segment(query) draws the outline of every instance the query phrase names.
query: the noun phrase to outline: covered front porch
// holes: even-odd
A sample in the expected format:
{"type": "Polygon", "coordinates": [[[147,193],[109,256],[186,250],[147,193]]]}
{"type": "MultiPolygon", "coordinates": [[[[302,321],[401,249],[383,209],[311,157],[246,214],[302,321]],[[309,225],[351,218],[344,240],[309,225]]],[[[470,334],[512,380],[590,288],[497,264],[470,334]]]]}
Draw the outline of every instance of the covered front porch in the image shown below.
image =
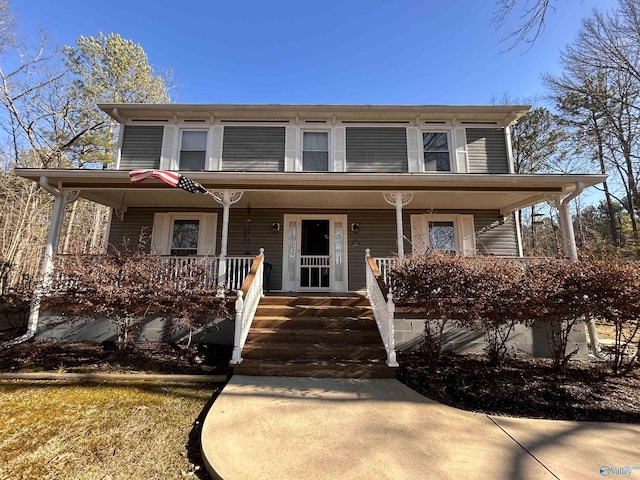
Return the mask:
{"type": "Polygon", "coordinates": [[[553,201],[558,208],[566,256],[573,259],[576,255],[569,202],[585,188],[602,182],[604,175],[381,174],[189,172],[189,176],[214,193],[214,197],[188,193],[153,179],[138,185],[131,185],[127,171],[47,170],[23,169],[18,174],[38,182],[56,197],[45,261],[56,252],[66,203],[80,197],[111,207],[112,212],[106,250],[120,250],[126,241],[129,248],[140,248],[181,263],[187,257],[206,257],[216,271],[218,284],[236,290],[248,270],[247,263],[263,250],[269,278],[269,289],[273,291],[357,291],[365,288],[365,271],[362,260],[367,247],[375,257],[399,257],[429,247],[430,228],[438,230],[445,247],[465,255],[482,254],[512,257],[523,256],[516,217],[519,209],[544,201],[553,201]],[[176,236],[181,233],[184,243],[176,244],[176,236]]]}

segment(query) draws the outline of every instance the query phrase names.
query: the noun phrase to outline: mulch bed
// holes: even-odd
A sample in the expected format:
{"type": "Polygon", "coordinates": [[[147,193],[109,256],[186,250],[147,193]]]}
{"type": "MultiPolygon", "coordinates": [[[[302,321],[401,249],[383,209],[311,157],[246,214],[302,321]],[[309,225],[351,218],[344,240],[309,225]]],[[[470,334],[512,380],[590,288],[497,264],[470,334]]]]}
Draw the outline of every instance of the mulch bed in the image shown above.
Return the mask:
{"type": "MultiPolygon", "coordinates": [[[[613,376],[606,364],[597,360],[573,360],[564,372],[556,373],[550,360],[543,358],[522,358],[510,359],[501,367],[490,367],[481,355],[461,354],[444,354],[436,366],[430,366],[419,353],[399,354],[400,368],[398,374],[399,380],[426,397],[465,410],[497,415],[535,418],[640,423],[640,370],[621,378],[613,376]]],[[[231,354],[231,347],[218,345],[193,345],[189,348],[161,343],[137,343],[134,348],[121,351],[115,350],[113,344],[85,342],[77,343],[29,341],[0,351],[0,372],[36,372],[49,371],[85,373],[92,372],[132,372],[174,374],[231,374],[228,364],[231,354]]]]}
{"type": "Polygon", "coordinates": [[[398,377],[403,383],[425,396],[448,405],[471,411],[497,415],[536,418],[635,423],[640,423],[640,370],[624,377],[614,377],[604,362],[596,360],[573,360],[564,372],[556,373],[550,360],[545,358],[524,358],[510,359],[501,367],[490,367],[481,355],[445,354],[434,367],[429,366],[419,353],[400,355],[400,367],[398,377]]]}

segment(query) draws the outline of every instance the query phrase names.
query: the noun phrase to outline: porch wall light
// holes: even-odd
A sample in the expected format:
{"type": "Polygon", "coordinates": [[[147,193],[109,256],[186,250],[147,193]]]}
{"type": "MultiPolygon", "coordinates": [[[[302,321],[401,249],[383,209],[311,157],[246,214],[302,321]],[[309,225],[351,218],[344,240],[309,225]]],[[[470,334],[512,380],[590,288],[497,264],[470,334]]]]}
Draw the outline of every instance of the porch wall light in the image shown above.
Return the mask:
{"type": "Polygon", "coordinates": [[[274,233],[278,233],[280,231],[281,227],[280,223],[279,222],[275,222],[273,223],[272,223],[271,227],[274,233]]]}
{"type": "Polygon", "coordinates": [[[357,233],[360,231],[360,227],[359,223],[355,222],[351,224],[351,230],[353,233],[357,233]]]}

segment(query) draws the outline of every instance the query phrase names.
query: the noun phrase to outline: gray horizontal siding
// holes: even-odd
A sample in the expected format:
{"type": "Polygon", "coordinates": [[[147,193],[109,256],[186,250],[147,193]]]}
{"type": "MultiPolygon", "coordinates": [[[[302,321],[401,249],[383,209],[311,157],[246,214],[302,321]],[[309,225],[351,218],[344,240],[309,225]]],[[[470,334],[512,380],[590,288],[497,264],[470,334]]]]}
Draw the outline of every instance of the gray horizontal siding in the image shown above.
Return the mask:
{"type": "Polygon", "coordinates": [[[349,249],[348,253],[349,259],[349,289],[353,291],[365,289],[366,285],[366,273],[364,260],[365,250],[369,248],[373,257],[388,257],[397,255],[397,245],[395,211],[391,209],[384,210],[364,210],[348,212],[348,223],[357,222],[360,226],[359,232],[355,234],[349,230],[349,249]],[[360,246],[355,246],[352,242],[357,242],[360,246]]]}
{"type": "Polygon", "coordinates": [[[123,221],[119,220],[114,214],[112,217],[108,242],[108,251],[111,252],[117,251],[122,252],[134,252],[140,249],[147,254],[150,250],[150,243],[153,225],[153,221],[155,210],[153,209],[132,208],[125,213],[123,221]]]}
{"type": "MultiPolygon", "coordinates": [[[[272,266],[269,288],[273,290],[281,290],[282,284],[283,229],[276,234],[272,229],[272,225],[275,221],[282,224],[284,216],[281,211],[257,209],[252,209],[249,217],[245,208],[231,209],[229,219],[229,232],[228,255],[257,255],[262,247],[265,251],[265,257],[264,261],[272,266]]],[[[218,223],[218,252],[221,244],[221,212],[218,223]]]]}
{"type": "Polygon", "coordinates": [[[408,172],[408,162],[406,128],[381,128],[351,127],[346,129],[346,172],[408,172]]]}
{"type": "Polygon", "coordinates": [[[121,169],[158,169],[160,165],[160,160],[162,145],[164,126],[152,126],[124,125],[124,131],[122,148],[119,167],[121,169]]]}
{"type": "Polygon", "coordinates": [[[225,126],[223,137],[222,171],[261,171],[284,172],[285,145],[285,127],[280,127],[225,126]]]}
{"type": "Polygon", "coordinates": [[[466,128],[469,173],[509,173],[508,159],[507,154],[504,131],[501,129],[494,129],[486,128],[482,129],[466,128]]]}
{"type": "Polygon", "coordinates": [[[503,256],[518,256],[518,244],[516,227],[513,214],[503,221],[498,212],[490,212],[486,213],[475,213],[474,220],[476,236],[476,249],[479,254],[489,254],[503,256]]]}

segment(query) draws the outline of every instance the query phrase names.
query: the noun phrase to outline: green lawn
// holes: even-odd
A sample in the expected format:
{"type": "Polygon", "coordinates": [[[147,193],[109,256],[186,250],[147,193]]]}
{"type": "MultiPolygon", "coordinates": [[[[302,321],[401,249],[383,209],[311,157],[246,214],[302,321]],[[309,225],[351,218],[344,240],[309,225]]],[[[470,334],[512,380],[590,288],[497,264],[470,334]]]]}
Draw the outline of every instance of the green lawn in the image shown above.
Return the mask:
{"type": "Polygon", "coordinates": [[[200,422],[204,417],[201,413],[221,386],[166,386],[150,384],[90,385],[78,385],[50,382],[0,382],[0,479],[101,479],[106,480],[131,479],[207,478],[199,456],[200,422]]]}

